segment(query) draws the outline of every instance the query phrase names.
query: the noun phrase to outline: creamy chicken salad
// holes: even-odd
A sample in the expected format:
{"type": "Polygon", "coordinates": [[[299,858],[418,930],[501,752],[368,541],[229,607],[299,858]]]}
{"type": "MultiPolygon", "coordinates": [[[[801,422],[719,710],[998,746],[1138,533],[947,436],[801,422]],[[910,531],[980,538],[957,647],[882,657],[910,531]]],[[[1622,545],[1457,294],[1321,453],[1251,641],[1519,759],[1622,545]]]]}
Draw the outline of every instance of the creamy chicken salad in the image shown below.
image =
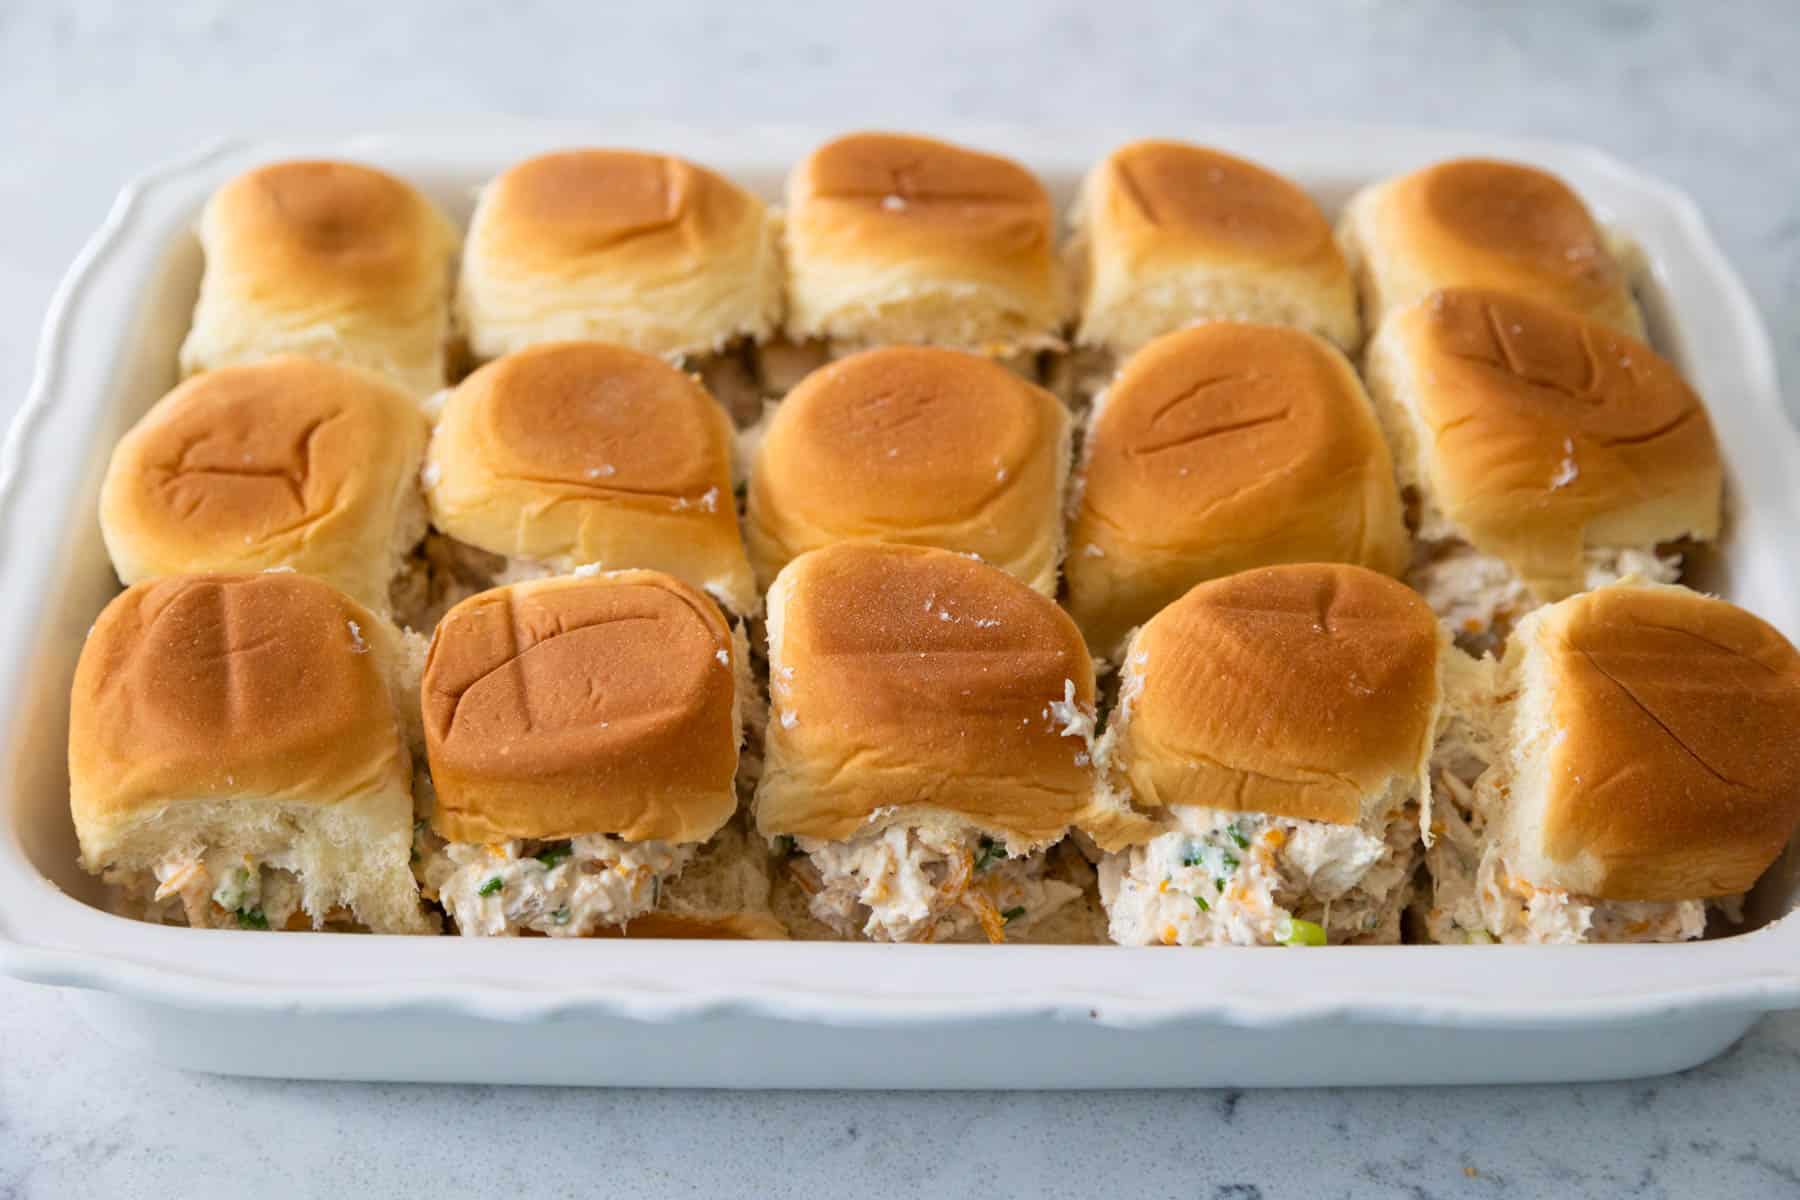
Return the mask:
{"type": "Polygon", "coordinates": [[[1419,811],[1400,781],[1369,807],[1359,824],[1341,824],[1187,807],[1171,810],[1176,828],[1141,846],[1103,858],[1098,872],[1112,940],[1127,945],[1245,945],[1397,942],[1417,857],[1419,811]]]}
{"type": "Polygon", "coordinates": [[[1003,841],[973,832],[892,826],[839,843],[805,838],[792,839],[788,868],[808,897],[811,914],[842,936],[899,942],[935,942],[983,936],[996,944],[1024,931],[1080,896],[1080,888],[1045,876],[1045,853],[1010,854],[1003,841]]]}
{"type": "MultiPolygon", "coordinates": [[[[1525,585],[1502,559],[1481,553],[1461,539],[1435,543],[1422,543],[1404,580],[1419,593],[1465,645],[1477,650],[1488,648],[1493,638],[1503,636],[1517,620],[1538,605],[1525,585]]],[[[1674,583],[1680,578],[1681,556],[1659,554],[1653,548],[1609,547],[1585,550],[1585,587],[1590,590],[1635,575],[1653,583],[1674,583]]]]}
{"type": "MultiPolygon", "coordinates": [[[[286,928],[292,918],[300,914],[309,928],[323,925],[301,913],[302,889],[292,861],[284,855],[258,860],[247,855],[210,851],[197,845],[173,852],[155,866],[152,876],[108,877],[108,881],[121,887],[126,905],[147,921],[200,928],[265,930],[286,928]]],[[[347,910],[325,914],[331,922],[351,919],[347,910]]]]}
{"type": "MultiPolygon", "coordinates": [[[[1436,798],[1434,826],[1440,834],[1426,856],[1432,891],[1421,911],[1429,940],[1440,943],[1551,943],[1672,942],[1699,938],[1704,934],[1708,913],[1708,901],[1632,902],[1602,900],[1536,886],[1508,872],[1496,842],[1483,835],[1496,804],[1491,775],[1484,775],[1471,786],[1463,772],[1441,767],[1433,771],[1436,798]]],[[[1729,915],[1732,905],[1720,905],[1729,915]]]]}
{"type": "Polygon", "coordinates": [[[663,887],[677,877],[693,858],[697,847],[656,841],[628,842],[611,835],[590,835],[555,841],[515,840],[491,844],[445,843],[421,823],[414,868],[426,897],[436,899],[464,936],[510,936],[531,932],[560,937],[586,937],[603,928],[619,926],[657,907],[663,887]]]}

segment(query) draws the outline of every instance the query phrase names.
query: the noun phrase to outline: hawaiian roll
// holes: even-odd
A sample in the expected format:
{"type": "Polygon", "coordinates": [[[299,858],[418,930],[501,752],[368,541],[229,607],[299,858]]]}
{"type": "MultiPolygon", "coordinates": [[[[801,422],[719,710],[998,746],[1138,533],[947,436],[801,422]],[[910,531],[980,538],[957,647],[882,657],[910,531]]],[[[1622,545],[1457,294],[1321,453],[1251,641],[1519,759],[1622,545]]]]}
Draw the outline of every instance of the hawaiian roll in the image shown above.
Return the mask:
{"type": "Polygon", "coordinates": [[[484,188],[471,223],[456,294],[457,319],[475,357],[485,361],[543,341],[590,340],[608,342],[657,355],[686,358],[717,352],[740,340],[761,341],[775,329],[782,301],[776,224],[761,200],[710,169],[667,155],[615,149],[578,149],[541,155],[511,167],[484,188]]]}
{"type": "Polygon", "coordinates": [[[786,335],[793,341],[815,339],[849,349],[885,343],[928,343],[963,349],[1009,359],[1058,346],[1065,308],[1054,244],[1054,216],[1048,195],[1038,178],[1012,160],[928,138],[889,133],[857,133],[838,138],[816,149],[789,176],[785,222],[787,289],[786,335]]]}
{"type": "Polygon", "coordinates": [[[431,202],[405,182],[372,168],[346,162],[290,161],[263,166],[231,180],[210,198],[198,230],[206,263],[192,326],[180,352],[185,375],[288,353],[378,370],[414,394],[426,395],[444,386],[452,258],[456,251],[457,231],[431,202]]]}
{"type": "Polygon", "coordinates": [[[350,926],[395,933],[431,932],[408,863],[412,838],[412,770],[402,706],[417,702],[406,687],[402,637],[389,623],[317,579],[287,572],[255,575],[170,576],[134,585],[107,605],[88,635],[73,680],[69,739],[70,803],[84,867],[118,886],[130,911],[147,919],[216,928],[275,929],[350,926]]]}
{"type": "Polygon", "coordinates": [[[1310,333],[1286,327],[1211,322],[1164,335],[1133,356],[1091,412],[1072,503],[1065,566],[1068,606],[1096,655],[1113,658],[1124,635],[1199,582],[1258,566],[1299,562],[1348,562],[1397,576],[1409,552],[1390,455],[1357,375],[1340,351],[1310,333]]]}
{"type": "Polygon", "coordinates": [[[888,541],[931,546],[976,555],[1049,595],[1055,592],[1061,544],[1061,506],[1070,461],[1068,415],[1054,396],[980,356],[933,347],[888,347],[858,353],[815,371],[774,410],[756,454],[747,498],[746,535],[758,580],[765,588],[787,563],[802,553],[840,541],[888,541]]]}
{"type": "Polygon", "coordinates": [[[1564,309],[1638,338],[1644,337],[1643,321],[1626,276],[1609,247],[1607,237],[1581,199],[1565,182],[1543,170],[1515,163],[1478,159],[1461,159],[1439,163],[1364,189],[1350,201],[1340,224],[1340,239],[1360,289],[1364,322],[1372,331],[1389,315],[1443,288],[1480,288],[1500,291],[1564,309]]]}
{"type": "Polygon", "coordinates": [[[733,439],[729,420],[696,380],[654,356],[608,344],[571,342],[530,347],[482,367],[450,393],[432,438],[423,477],[433,525],[465,546],[506,560],[504,578],[514,580],[590,566],[662,570],[704,589],[741,615],[756,607],[756,595],[737,522],[731,470],[733,439]]]}
{"type": "Polygon", "coordinates": [[[291,356],[211,371],[186,381],[161,400],[116,446],[101,490],[101,530],[119,578],[128,585],[162,575],[288,568],[324,579],[375,611],[390,612],[390,590],[408,555],[425,534],[426,516],[417,478],[428,435],[426,422],[413,397],[371,372],[291,356]]]}

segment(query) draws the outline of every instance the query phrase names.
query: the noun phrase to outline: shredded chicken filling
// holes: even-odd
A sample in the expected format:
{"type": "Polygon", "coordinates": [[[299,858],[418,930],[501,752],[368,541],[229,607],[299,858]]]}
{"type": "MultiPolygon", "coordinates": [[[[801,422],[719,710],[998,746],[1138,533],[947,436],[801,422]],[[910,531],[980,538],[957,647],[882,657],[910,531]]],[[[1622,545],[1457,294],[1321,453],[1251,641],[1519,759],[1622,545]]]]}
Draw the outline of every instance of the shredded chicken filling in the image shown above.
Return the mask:
{"type": "MultiPolygon", "coordinates": [[[[1423,918],[1429,939],[1439,943],[1553,943],[1670,942],[1695,939],[1705,934],[1709,901],[1645,902],[1603,900],[1536,886],[1510,873],[1495,842],[1484,836],[1488,811],[1495,801],[1483,780],[1471,785],[1466,772],[1434,764],[1436,844],[1425,855],[1433,893],[1423,918]]],[[[1718,905],[1729,913],[1732,907],[1728,900],[1718,905]]]]}
{"type": "Polygon", "coordinates": [[[464,936],[514,936],[528,931],[558,937],[586,937],[605,927],[615,927],[657,907],[663,887],[677,877],[695,855],[696,847],[655,841],[628,842],[611,835],[587,835],[561,841],[515,840],[493,844],[445,843],[421,827],[415,869],[426,895],[437,900],[464,936]]]}
{"type": "MultiPolygon", "coordinates": [[[[286,858],[264,860],[191,846],[168,855],[148,873],[108,873],[107,882],[120,886],[129,914],[160,924],[185,924],[194,928],[235,929],[283,929],[302,911],[302,890],[299,878],[286,858]]],[[[348,922],[352,914],[335,910],[321,919],[305,916],[305,924],[320,929],[328,922],[348,922]]]]}
{"type": "MultiPolygon", "coordinates": [[[[1480,552],[1460,539],[1421,543],[1405,579],[1464,643],[1474,650],[1490,649],[1492,638],[1503,637],[1518,620],[1538,605],[1526,586],[1503,560],[1480,552]]],[[[1585,588],[1594,589],[1633,575],[1658,583],[1674,583],[1680,578],[1680,555],[1659,555],[1653,548],[1610,547],[1585,550],[1585,588]]]]}
{"type": "Polygon", "coordinates": [[[789,869],[808,894],[811,914],[842,936],[894,942],[934,942],[970,938],[979,933],[995,944],[1026,930],[1079,896],[1080,888],[1045,877],[1046,858],[1042,852],[1013,856],[1000,841],[968,831],[953,833],[896,826],[840,843],[796,839],[802,855],[789,859],[789,869]]]}
{"type": "Polygon", "coordinates": [[[1329,943],[1396,943],[1418,856],[1418,809],[1397,786],[1357,824],[1341,824],[1204,809],[1175,809],[1176,830],[1100,862],[1100,886],[1113,941],[1129,945],[1273,945],[1290,939],[1296,919],[1320,927],[1329,943]]]}

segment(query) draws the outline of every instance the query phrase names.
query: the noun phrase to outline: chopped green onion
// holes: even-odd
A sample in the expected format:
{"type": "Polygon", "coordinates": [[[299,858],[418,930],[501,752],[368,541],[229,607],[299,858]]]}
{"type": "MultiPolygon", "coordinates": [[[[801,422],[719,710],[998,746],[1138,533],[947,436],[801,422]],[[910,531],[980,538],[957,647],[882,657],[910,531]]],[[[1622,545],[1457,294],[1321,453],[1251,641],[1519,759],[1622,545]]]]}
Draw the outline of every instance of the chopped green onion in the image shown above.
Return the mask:
{"type": "Polygon", "coordinates": [[[1249,846],[1249,840],[1241,830],[1238,825],[1234,823],[1226,829],[1227,834],[1240,850],[1249,846]]]}
{"type": "Polygon", "coordinates": [[[1240,864],[1240,860],[1228,851],[1222,853],[1222,861],[1227,873],[1235,871],[1240,864]]]}
{"type": "Polygon", "coordinates": [[[1484,929],[1466,932],[1465,937],[1466,944],[1483,944],[1488,945],[1495,944],[1496,940],[1492,934],[1484,929]]]}
{"type": "Polygon", "coordinates": [[[503,886],[503,881],[501,877],[495,876],[484,882],[478,890],[478,895],[484,897],[489,896],[501,890],[503,886]]]}
{"type": "Polygon", "coordinates": [[[780,835],[775,838],[773,844],[775,852],[783,857],[792,856],[796,851],[796,844],[794,838],[788,835],[780,835]]]}
{"type": "Polygon", "coordinates": [[[996,862],[1004,860],[1006,853],[1004,844],[986,836],[982,836],[978,842],[979,852],[974,861],[974,870],[978,872],[986,870],[996,862]]]}
{"type": "Polygon", "coordinates": [[[1196,904],[1202,912],[1210,912],[1210,906],[1205,899],[1195,894],[1194,899],[1196,904]]]}
{"type": "Polygon", "coordinates": [[[1275,934],[1277,941],[1286,946],[1322,946],[1327,944],[1326,932],[1322,926],[1313,922],[1296,918],[1286,918],[1277,924],[1275,934]]]}
{"type": "Polygon", "coordinates": [[[1215,890],[1222,893],[1225,889],[1225,884],[1224,879],[1220,878],[1215,880],[1215,890]]]}
{"type": "Polygon", "coordinates": [[[1026,914],[1027,909],[1022,906],[1015,906],[1002,911],[1001,915],[1006,924],[1026,914]]]}
{"type": "Polygon", "coordinates": [[[553,868],[573,855],[571,842],[565,841],[548,846],[534,857],[547,868],[553,868]]]}
{"type": "Polygon", "coordinates": [[[559,926],[567,925],[571,918],[571,914],[568,908],[564,907],[556,910],[552,917],[553,923],[559,926]]]}
{"type": "Polygon", "coordinates": [[[1202,864],[1202,856],[1199,850],[1191,848],[1182,856],[1182,866],[1191,868],[1202,864]]]}
{"type": "Polygon", "coordinates": [[[267,917],[260,908],[237,909],[235,916],[240,928],[246,929],[265,930],[269,928],[267,917]]]}

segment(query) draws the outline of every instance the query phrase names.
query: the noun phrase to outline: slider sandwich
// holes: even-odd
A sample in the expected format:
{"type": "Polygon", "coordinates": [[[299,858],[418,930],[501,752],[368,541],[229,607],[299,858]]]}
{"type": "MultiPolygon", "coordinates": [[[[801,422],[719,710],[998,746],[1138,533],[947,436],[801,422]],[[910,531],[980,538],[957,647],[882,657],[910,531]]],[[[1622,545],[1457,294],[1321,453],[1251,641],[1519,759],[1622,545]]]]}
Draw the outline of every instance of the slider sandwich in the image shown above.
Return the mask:
{"type": "MultiPolygon", "coordinates": [[[[1034,378],[1038,352],[1059,349],[1066,305],[1054,243],[1054,215],[1048,194],[1033,173],[1009,159],[922,137],[888,133],[860,133],[843,136],[816,149],[789,176],[785,222],[787,285],[786,339],[834,357],[883,343],[922,343],[961,349],[992,357],[1034,378]]],[[[789,353],[802,367],[815,359],[789,353]]]]}
{"type": "Polygon", "coordinates": [[[1055,592],[1062,540],[1061,513],[1070,460],[1070,419],[1057,398],[988,360],[962,352],[930,347],[889,347],[862,352],[815,370],[773,411],[760,439],[747,497],[746,534],[758,581],[765,589],[788,562],[804,552],[840,541],[886,541],[928,545],[977,555],[1049,595],[1055,592]]]}
{"type": "Polygon", "coordinates": [[[344,162],[292,161],[262,166],[227,183],[208,201],[198,230],[206,262],[192,325],[179,354],[184,375],[291,353],[376,370],[415,395],[426,395],[444,386],[451,262],[457,246],[457,231],[432,203],[405,182],[372,168],[344,162]]]}
{"type": "Polygon", "coordinates": [[[1088,174],[1069,216],[1074,233],[1065,250],[1079,305],[1070,367],[1074,397],[1084,404],[1104,387],[1120,363],[1159,335],[1205,320],[1229,320],[1293,326],[1330,341],[1350,354],[1363,340],[1354,286],[1328,221],[1313,200],[1294,183],[1251,162],[1212,149],[1176,141],[1150,139],[1119,147],[1088,174]]]}
{"type": "Polygon", "coordinates": [[[119,888],[122,911],[155,922],[221,929],[361,929],[385,933],[433,933],[410,869],[413,773],[403,712],[416,695],[400,634],[383,619],[318,580],[284,572],[258,575],[172,576],[137,584],[111,601],[91,629],[77,666],[71,699],[69,744],[70,802],[83,867],[119,888]]]}
{"type": "Polygon", "coordinates": [[[417,481],[429,428],[413,397],[371,372],[308,359],[286,357],[222,368],[189,379],[158,402],[114,448],[99,500],[101,529],[117,574],[126,585],[165,575],[287,568],[323,579],[375,612],[393,612],[395,595],[406,591],[408,561],[426,533],[426,512],[417,481]]]}
{"type": "Polygon", "coordinates": [[[542,342],[585,340],[608,342],[669,359],[703,375],[723,401],[747,423],[761,412],[761,395],[748,365],[752,349],[775,331],[782,304],[777,222],[761,200],[709,169],[671,156],[616,149],[580,149],[544,154],[513,166],[483,188],[470,228],[456,294],[457,317],[474,358],[484,362],[542,342]]]}
{"type": "Polygon", "coordinates": [[[1424,931],[1432,941],[1450,943],[1671,942],[1701,937],[1712,909],[1737,921],[1743,896],[1783,851],[1800,821],[1800,654],[1776,629],[1741,609],[1683,588],[1625,581],[1538,610],[1520,621],[1499,664],[1494,703],[1486,706],[1485,737],[1477,745],[1489,765],[1470,787],[1467,772],[1437,771],[1439,837],[1427,855],[1430,895],[1419,907],[1424,931]]]}
{"type": "Polygon", "coordinates": [[[1683,543],[1710,541],[1719,532],[1722,467],[1705,406],[1672,365],[1634,337],[1559,309],[1492,291],[1454,289],[1437,293],[1390,316],[1369,346],[1365,378],[1393,450],[1397,476],[1408,497],[1417,545],[1407,578],[1470,648],[1492,647],[1530,609],[1633,574],[1664,583],[1679,579],[1683,543]]]}
{"type": "Polygon", "coordinates": [[[1072,499],[1066,560],[1067,604],[1095,654],[1116,661],[1125,635],[1197,583],[1259,566],[1299,562],[1347,562],[1397,576],[1409,553],[1389,451],[1356,373],[1339,349],[1299,329],[1218,321],[1163,335],[1136,353],[1090,411],[1072,499]]]}
{"type": "Polygon", "coordinates": [[[426,895],[439,903],[462,935],[784,937],[768,910],[767,851],[732,824],[743,707],[752,699],[744,642],[712,601],[690,586],[657,571],[631,570],[538,580],[483,592],[454,607],[435,629],[424,673],[422,699],[430,773],[426,818],[419,829],[417,870],[426,895]]]}
{"type": "Polygon", "coordinates": [[[1449,675],[1465,668],[1426,606],[1403,584],[1356,566],[1312,564],[1253,570],[1197,586],[1135,632],[1123,667],[1119,700],[1099,748],[1111,784],[1150,827],[1129,840],[1103,840],[1098,882],[1113,942],[1129,945],[1226,945],[1396,943],[1418,857],[1427,765],[1449,675]]]}
{"type": "Polygon", "coordinates": [[[1049,600],[1005,572],[955,553],[924,547],[842,543],[799,556],[782,571],[768,597],[771,711],[754,811],[757,830],[789,855],[776,889],[777,910],[797,934],[882,941],[1060,940],[1083,936],[1082,880],[1092,873],[1063,840],[1072,828],[1109,829],[1115,816],[1096,807],[1092,755],[1095,703],[1092,665],[1071,620],[1049,600]]]}
{"type": "Polygon", "coordinates": [[[430,540],[419,570],[427,576],[420,627],[429,628],[429,615],[480,588],[570,572],[580,566],[668,571],[742,615],[758,603],[737,520],[732,475],[733,437],[728,417],[695,379],[654,356],[602,343],[551,343],[520,350],[479,368],[448,395],[434,430],[422,476],[432,524],[441,535],[430,540]]]}
{"type": "Polygon", "coordinates": [[[1576,193],[1554,175],[1522,164],[1478,159],[1445,161],[1364,189],[1352,198],[1339,225],[1339,237],[1360,291],[1364,320],[1372,331],[1393,312],[1417,303],[1443,288],[1480,288],[1503,292],[1562,309],[1637,338],[1644,338],[1643,319],[1605,234],[1576,193]]]}

